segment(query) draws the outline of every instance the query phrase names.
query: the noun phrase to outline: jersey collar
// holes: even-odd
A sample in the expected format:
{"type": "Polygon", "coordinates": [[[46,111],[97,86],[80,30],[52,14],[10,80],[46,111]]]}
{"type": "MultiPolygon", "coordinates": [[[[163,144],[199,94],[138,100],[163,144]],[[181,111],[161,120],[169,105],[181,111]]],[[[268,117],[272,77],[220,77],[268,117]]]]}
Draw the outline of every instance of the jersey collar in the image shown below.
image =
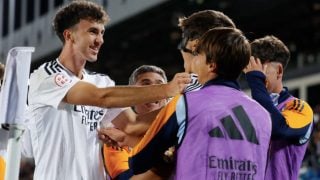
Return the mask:
{"type": "Polygon", "coordinates": [[[207,81],[202,88],[204,88],[208,86],[215,85],[220,85],[225,86],[239,90],[240,90],[240,86],[238,82],[235,80],[228,80],[221,78],[217,77],[217,78],[207,81]]]}

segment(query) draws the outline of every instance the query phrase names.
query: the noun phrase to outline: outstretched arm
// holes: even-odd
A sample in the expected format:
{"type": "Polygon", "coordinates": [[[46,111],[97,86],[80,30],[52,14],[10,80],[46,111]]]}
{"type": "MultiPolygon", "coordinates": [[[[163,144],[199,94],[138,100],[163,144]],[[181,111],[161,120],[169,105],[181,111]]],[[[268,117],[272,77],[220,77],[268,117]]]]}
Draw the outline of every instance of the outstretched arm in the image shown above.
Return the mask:
{"type": "Polygon", "coordinates": [[[92,84],[80,81],[77,83],[69,90],[64,98],[64,102],[71,103],[69,104],[89,105],[103,107],[127,107],[139,104],[145,103],[152,102],[174,96],[183,91],[185,87],[191,80],[189,74],[185,73],[177,73],[171,82],[167,84],[155,85],[141,87],[129,86],[120,86],[104,88],[98,88],[92,84]]]}

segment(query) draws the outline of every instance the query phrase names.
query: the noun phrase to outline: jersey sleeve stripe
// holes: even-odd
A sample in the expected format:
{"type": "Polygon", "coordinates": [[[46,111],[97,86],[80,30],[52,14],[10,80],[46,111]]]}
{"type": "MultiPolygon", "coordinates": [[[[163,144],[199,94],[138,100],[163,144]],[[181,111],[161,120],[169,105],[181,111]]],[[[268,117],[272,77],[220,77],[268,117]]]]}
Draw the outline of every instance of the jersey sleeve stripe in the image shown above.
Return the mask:
{"type": "Polygon", "coordinates": [[[296,111],[300,108],[301,104],[301,100],[298,100],[298,103],[294,110],[296,110],[296,111]]]}
{"type": "Polygon", "coordinates": [[[48,65],[49,67],[49,63],[50,62],[46,63],[44,68],[48,75],[51,75],[52,73],[49,69],[48,65]]]}
{"type": "Polygon", "coordinates": [[[113,178],[114,178],[120,174],[128,169],[129,169],[128,158],[129,158],[129,154],[128,150],[121,148],[115,148],[111,146],[107,146],[105,143],[103,146],[103,156],[105,168],[108,174],[113,178]]]}
{"type": "Polygon", "coordinates": [[[296,99],[288,102],[282,112],[281,112],[284,117],[285,117],[287,125],[291,128],[297,129],[298,128],[302,128],[312,123],[313,119],[313,112],[310,106],[305,102],[301,100],[298,101],[301,101],[297,103],[297,101],[296,99]],[[293,108],[296,104],[298,106],[294,107],[296,108],[293,108]],[[298,105],[297,104],[301,104],[299,105],[298,105]],[[299,106],[300,106],[300,110],[299,107],[299,106]]]}
{"type": "Polygon", "coordinates": [[[302,112],[302,111],[304,108],[304,104],[303,102],[299,110],[297,111],[301,112],[302,112]]]}

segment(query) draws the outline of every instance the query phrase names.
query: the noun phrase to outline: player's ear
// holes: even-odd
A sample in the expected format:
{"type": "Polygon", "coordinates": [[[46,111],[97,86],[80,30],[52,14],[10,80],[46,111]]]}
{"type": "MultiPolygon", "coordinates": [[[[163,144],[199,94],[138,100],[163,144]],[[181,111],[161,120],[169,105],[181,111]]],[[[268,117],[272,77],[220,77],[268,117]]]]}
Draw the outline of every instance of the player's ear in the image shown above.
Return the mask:
{"type": "Polygon", "coordinates": [[[277,67],[277,79],[278,79],[283,77],[283,70],[284,72],[282,64],[280,62],[277,67]]]}
{"type": "Polygon", "coordinates": [[[209,63],[208,64],[208,68],[209,72],[216,72],[216,64],[217,63],[211,62],[209,63]]]}
{"type": "Polygon", "coordinates": [[[69,41],[73,42],[74,40],[73,33],[70,29],[66,29],[65,31],[64,29],[63,35],[66,42],[69,41]]]}

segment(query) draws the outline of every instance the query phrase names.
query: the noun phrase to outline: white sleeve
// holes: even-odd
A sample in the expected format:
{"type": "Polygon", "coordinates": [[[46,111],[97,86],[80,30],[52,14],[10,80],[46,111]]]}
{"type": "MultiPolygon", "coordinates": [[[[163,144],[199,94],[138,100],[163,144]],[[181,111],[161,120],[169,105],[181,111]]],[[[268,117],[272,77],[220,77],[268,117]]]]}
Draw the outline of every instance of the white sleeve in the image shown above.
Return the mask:
{"type": "Polygon", "coordinates": [[[26,157],[31,157],[29,158],[33,157],[33,151],[31,139],[30,131],[28,127],[25,127],[24,132],[23,134],[20,142],[21,146],[21,150],[22,154],[26,157]]]}
{"type": "Polygon", "coordinates": [[[24,117],[25,117],[24,121],[23,122],[24,133],[23,133],[20,141],[21,149],[21,153],[26,157],[33,157],[33,152],[31,136],[30,132],[30,128],[28,126],[30,122],[31,117],[30,116],[29,110],[30,110],[28,106],[27,105],[26,109],[24,117]]]}
{"type": "Polygon", "coordinates": [[[68,75],[67,72],[63,71],[61,72],[49,75],[44,73],[42,73],[42,78],[39,74],[34,77],[30,78],[29,100],[32,104],[53,106],[53,107],[58,108],[59,105],[62,100],[71,87],[73,87],[76,83],[80,81],[77,77],[68,75]]]}
{"type": "Polygon", "coordinates": [[[115,118],[123,111],[127,109],[128,108],[108,108],[101,122],[101,127],[111,127],[113,126],[111,122],[114,118],[115,118]]]}

